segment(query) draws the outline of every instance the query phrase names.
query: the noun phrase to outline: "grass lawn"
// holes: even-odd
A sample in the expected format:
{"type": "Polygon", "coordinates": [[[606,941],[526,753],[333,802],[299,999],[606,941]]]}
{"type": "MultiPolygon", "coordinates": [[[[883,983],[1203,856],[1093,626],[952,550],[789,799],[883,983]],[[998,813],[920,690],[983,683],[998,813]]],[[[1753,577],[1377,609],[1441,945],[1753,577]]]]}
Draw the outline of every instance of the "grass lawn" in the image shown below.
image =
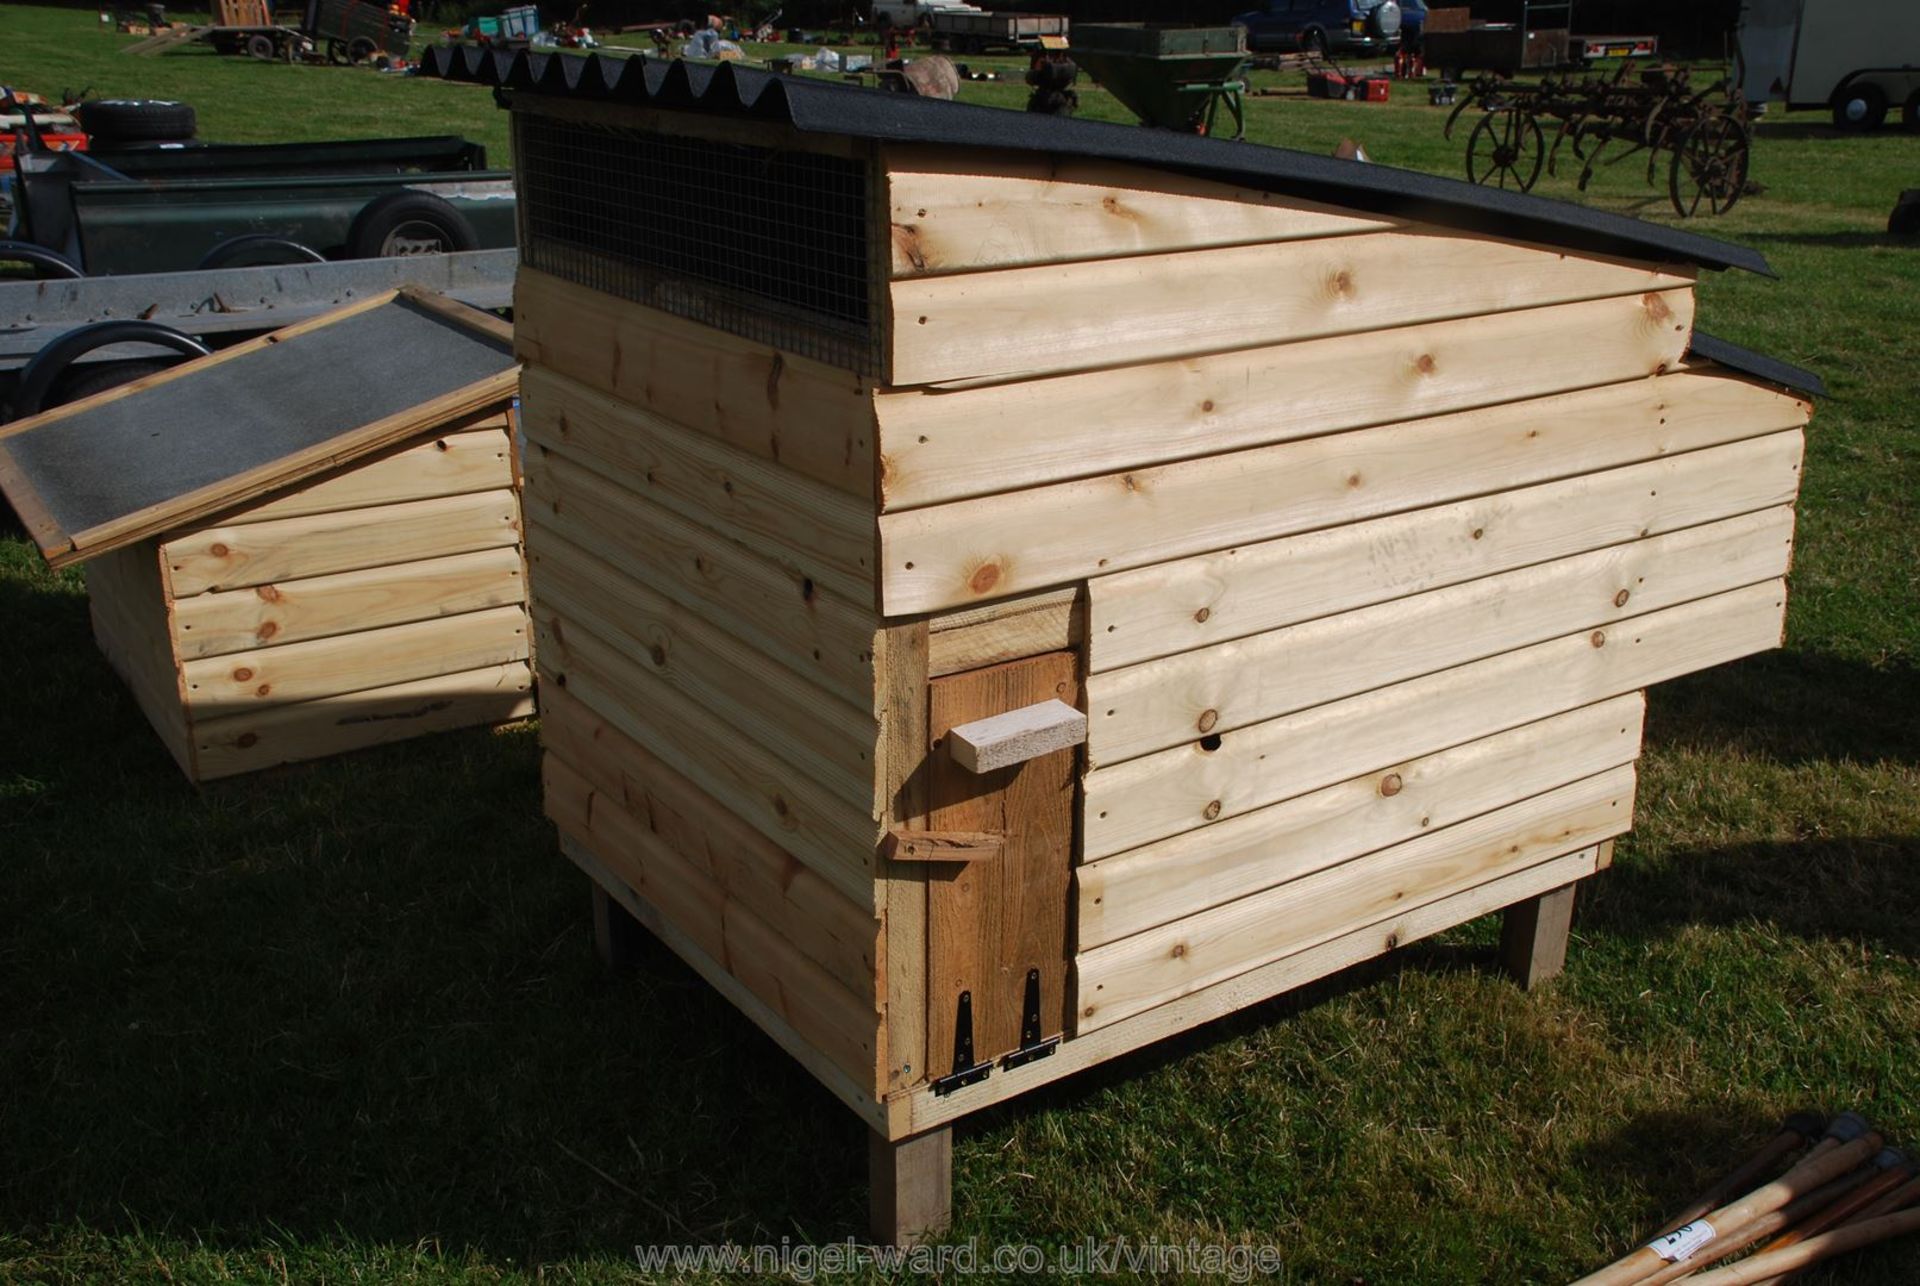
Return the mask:
{"type": "MultiPolygon", "coordinates": [[[[585,890],[541,818],[533,732],[460,734],[190,790],[91,643],[81,577],[49,574],[17,533],[0,538],[0,1128],[0,1281],[608,1281],[628,1279],[636,1242],[843,1240],[865,1229],[864,1128],[690,972],[660,951],[634,977],[603,977],[592,959],[585,890]]],[[[1920,248],[1881,235],[1897,190],[1920,183],[1920,137],[1843,137],[1798,116],[1762,125],[1753,169],[1767,190],[1703,230],[1761,248],[1782,278],[1711,274],[1700,288],[1705,329],[1822,372],[1832,389],[1812,428],[1787,649],[1654,691],[1637,829],[1581,901],[1568,974],[1542,993],[1523,995],[1489,970],[1491,920],[968,1120],[957,1136],[956,1236],[991,1243],[1116,1237],[1278,1245],[1298,1282],[1562,1282],[1614,1257],[1795,1108],[1861,1109],[1897,1139],[1920,1145],[1920,456],[1915,447],[1920,248]]],[[[486,90],[356,71],[271,65],[197,51],[124,59],[92,11],[0,6],[0,84],[191,100],[207,137],[226,141],[459,131],[506,158],[505,121],[486,90]]],[[[1387,107],[1268,97],[1250,101],[1252,136],[1321,153],[1351,135],[1380,162],[1456,174],[1461,146],[1440,139],[1443,113],[1400,93],[1387,107]]],[[[1589,200],[1658,220],[1672,216],[1632,162],[1598,179],[1589,200]]],[[[1913,1282],[1912,1246],[1860,1256],[1824,1281],[1913,1282]]],[[[966,86],[966,99],[1018,106],[1018,83],[966,86]]],[[[1124,118],[1110,96],[1086,90],[1085,115],[1124,118]]]]}

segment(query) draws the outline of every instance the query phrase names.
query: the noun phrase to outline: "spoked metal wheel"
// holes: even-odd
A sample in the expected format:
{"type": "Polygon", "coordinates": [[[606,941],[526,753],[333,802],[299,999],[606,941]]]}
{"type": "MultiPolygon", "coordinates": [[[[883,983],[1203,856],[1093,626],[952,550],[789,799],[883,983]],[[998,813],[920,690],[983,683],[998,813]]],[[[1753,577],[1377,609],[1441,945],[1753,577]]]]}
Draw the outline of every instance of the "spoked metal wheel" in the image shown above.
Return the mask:
{"type": "Polygon", "coordinates": [[[1730,117],[1715,115],[1702,118],[1683,135],[1673,154],[1669,172],[1670,196],[1675,210],[1683,217],[1693,217],[1704,205],[1714,216],[1728,212],[1738,202],[1746,187],[1749,168],[1751,137],[1746,125],[1730,117]]]}
{"type": "Polygon", "coordinates": [[[1471,182],[1526,192],[1536,183],[1542,167],[1545,149],[1543,133],[1532,114],[1513,107],[1491,110],[1476,125],[1470,137],[1467,152],[1467,174],[1471,182]]]}

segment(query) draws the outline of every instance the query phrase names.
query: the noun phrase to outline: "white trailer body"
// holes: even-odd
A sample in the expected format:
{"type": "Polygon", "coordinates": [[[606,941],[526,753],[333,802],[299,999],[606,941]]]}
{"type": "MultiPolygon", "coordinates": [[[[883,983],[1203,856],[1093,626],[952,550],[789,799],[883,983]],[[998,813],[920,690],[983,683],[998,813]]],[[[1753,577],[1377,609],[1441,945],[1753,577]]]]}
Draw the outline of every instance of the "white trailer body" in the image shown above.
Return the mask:
{"type": "Polygon", "coordinates": [[[1750,102],[1782,101],[1789,110],[1830,109],[1840,128],[1871,129],[1882,123],[1891,109],[1909,129],[1920,129],[1920,5],[1911,0],[1745,0],[1738,37],[1741,89],[1750,102]]]}

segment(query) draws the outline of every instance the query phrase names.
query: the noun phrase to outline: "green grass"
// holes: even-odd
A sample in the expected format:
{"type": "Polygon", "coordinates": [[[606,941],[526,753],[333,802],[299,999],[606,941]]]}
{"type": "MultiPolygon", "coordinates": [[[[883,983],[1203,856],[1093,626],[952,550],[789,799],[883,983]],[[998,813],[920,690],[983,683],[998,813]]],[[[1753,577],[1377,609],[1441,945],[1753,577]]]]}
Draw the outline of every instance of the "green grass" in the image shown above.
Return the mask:
{"type": "MultiPolygon", "coordinates": [[[[849,1115],[685,969],[658,951],[635,976],[606,978],[591,960],[584,889],[540,818],[532,733],[459,734],[191,791],[91,645],[80,577],[48,574],[23,540],[0,539],[0,691],[0,1281],[598,1281],[624,1278],[634,1242],[848,1238],[864,1228],[863,1132],[849,1115]]],[[[1301,1282],[1561,1282],[1615,1255],[1795,1107],[1861,1108],[1901,1139],[1920,1144],[1920,838],[1920,523],[1912,339],[1920,333],[1920,251],[1879,235],[1897,190],[1914,182],[1915,138],[1843,138],[1796,117],[1762,127],[1754,171],[1768,190],[1705,230],[1764,249],[1782,280],[1715,274],[1701,286],[1705,328],[1822,371],[1834,390],[1814,420],[1787,649],[1654,691],[1638,828],[1582,901],[1569,973],[1545,992],[1523,996],[1489,971],[1490,920],[969,1120],[958,1134],[956,1236],[991,1242],[1126,1237],[1278,1244],[1301,1282]]],[[[192,100],[208,137],[233,140],[458,131],[505,155],[504,122],[485,90],[324,68],[287,68],[196,53],[121,59],[91,12],[0,7],[0,82],[192,100]]],[[[1381,161],[1454,174],[1460,157],[1425,104],[1343,105],[1282,96],[1252,102],[1254,137],[1322,152],[1351,135],[1381,161]]],[[[1595,184],[1597,205],[1669,219],[1630,163],[1595,184]]],[[[1911,1282],[1911,1249],[1863,1256],[1827,1281],[1911,1282]]],[[[969,84],[968,99],[1016,106],[1023,89],[969,84]]],[[[1121,118],[1110,97],[1089,90],[1085,114],[1121,118]]]]}

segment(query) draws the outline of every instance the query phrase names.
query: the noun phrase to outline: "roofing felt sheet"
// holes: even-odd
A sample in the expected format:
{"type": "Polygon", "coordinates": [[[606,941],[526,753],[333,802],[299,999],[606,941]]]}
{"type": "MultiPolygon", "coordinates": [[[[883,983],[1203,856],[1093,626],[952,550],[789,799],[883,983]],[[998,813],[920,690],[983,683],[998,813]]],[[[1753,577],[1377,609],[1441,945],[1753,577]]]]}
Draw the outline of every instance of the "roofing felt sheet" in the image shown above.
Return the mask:
{"type": "Polygon", "coordinates": [[[1173,170],[1291,196],[1481,233],[1595,253],[1772,274],[1762,254],[1746,247],[1572,203],[1492,188],[1393,167],[1170,131],[939,101],[796,76],[643,57],[629,59],[490,50],[474,46],[433,46],[423,57],[424,74],[538,94],[587,99],[790,124],[801,131],[887,141],[1010,149],[1095,158],[1173,170]]]}
{"type": "MultiPolygon", "coordinates": [[[[23,431],[0,438],[0,445],[56,526],[69,537],[150,510],[158,510],[275,462],[505,372],[515,366],[509,343],[399,298],[378,307],[346,315],[243,353],[200,360],[138,391],[51,413],[23,431]]],[[[221,507],[217,502],[168,515],[183,522],[221,507]]]]}
{"type": "Polygon", "coordinates": [[[1712,361],[1727,368],[1808,396],[1823,397],[1828,394],[1822,378],[1814,372],[1739,346],[1696,329],[1691,336],[1689,354],[1712,361]]]}

